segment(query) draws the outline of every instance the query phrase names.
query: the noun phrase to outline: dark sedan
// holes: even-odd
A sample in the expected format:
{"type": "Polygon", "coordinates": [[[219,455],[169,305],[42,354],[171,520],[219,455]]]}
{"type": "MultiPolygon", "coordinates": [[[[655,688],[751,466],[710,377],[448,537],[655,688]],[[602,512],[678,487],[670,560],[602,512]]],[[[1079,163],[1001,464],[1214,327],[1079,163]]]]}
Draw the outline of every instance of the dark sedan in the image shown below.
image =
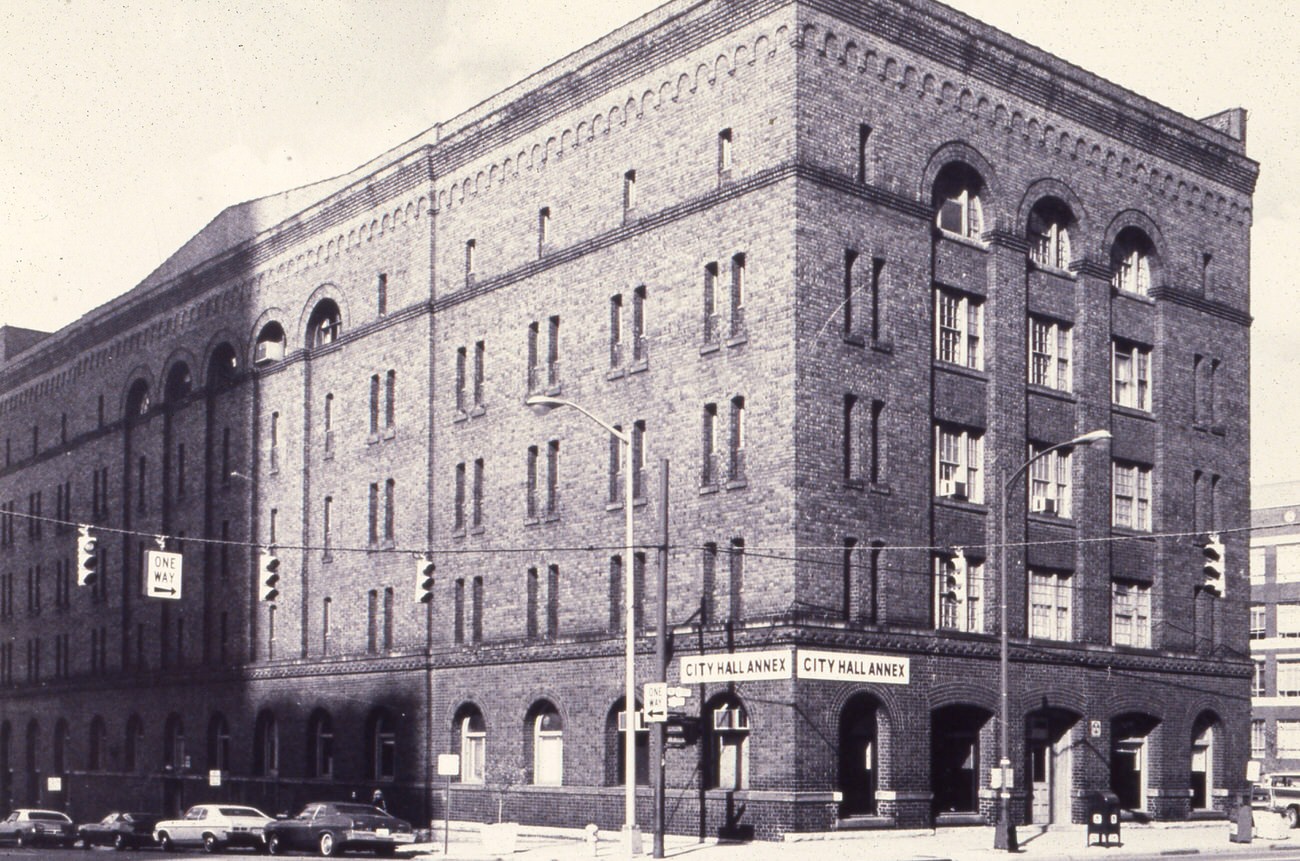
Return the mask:
{"type": "Polygon", "coordinates": [[[100,822],[83,824],[78,827],[78,833],[86,849],[95,845],[110,845],[119,850],[154,845],[153,830],[161,815],[137,812],[114,812],[105,816],[100,822]]]}
{"type": "Polygon", "coordinates": [[[0,823],[0,840],[12,841],[19,847],[44,843],[73,846],[77,840],[75,827],[70,818],[59,811],[21,808],[15,810],[0,823]]]}
{"type": "Polygon", "coordinates": [[[324,856],[335,856],[346,850],[369,850],[380,856],[392,856],[399,845],[413,843],[414,835],[410,823],[392,816],[380,809],[369,805],[354,803],[315,802],[309,804],[295,817],[273,822],[265,826],[266,847],[271,854],[280,854],[293,849],[315,850],[324,856]]]}

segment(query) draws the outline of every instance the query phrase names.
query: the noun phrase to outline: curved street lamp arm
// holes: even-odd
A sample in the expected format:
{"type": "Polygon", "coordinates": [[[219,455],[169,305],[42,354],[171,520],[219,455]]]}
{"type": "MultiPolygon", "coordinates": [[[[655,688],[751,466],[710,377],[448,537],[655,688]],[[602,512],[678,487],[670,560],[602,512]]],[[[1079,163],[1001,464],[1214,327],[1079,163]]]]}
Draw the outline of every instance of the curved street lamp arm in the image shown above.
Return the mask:
{"type": "Polygon", "coordinates": [[[1004,480],[1002,490],[1005,498],[1012,484],[1024,474],[1036,462],[1047,455],[1060,450],[1089,445],[1111,439],[1111,434],[1107,431],[1092,431],[1069,440],[1049,447],[1037,453],[1022,464],[1017,470],[1004,480]]]}
{"type": "Polygon", "coordinates": [[[576,410],[603,428],[622,442],[630,444],[631,440],[630,435],[596,416],[580,405],[570,400],[548,396],[535,395],[526,399],[525,404],[530,407],[570,407],[576,410]]]}

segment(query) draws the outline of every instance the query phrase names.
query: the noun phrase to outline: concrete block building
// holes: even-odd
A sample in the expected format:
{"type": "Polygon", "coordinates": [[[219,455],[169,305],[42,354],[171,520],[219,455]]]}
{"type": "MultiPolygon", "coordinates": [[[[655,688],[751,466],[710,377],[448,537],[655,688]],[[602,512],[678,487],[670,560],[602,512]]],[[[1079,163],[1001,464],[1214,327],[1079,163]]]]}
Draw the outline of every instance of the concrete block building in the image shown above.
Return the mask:
{"type": "Polygon", "coordinates": [[[635,605],[638,682],[654,678],[655,573],[666,556],[671,682],[690,685],[691,743],[666,751],[669,830],[715,836],[982,821],[997,802],[999,610],[1007,606],[1012,813],[1020,822],[1080,821],[1088,791],[1114,790],[1126,807],[1162,820],[1219,814],[1244,786],[1250,685],[1244,569],[1248,499],[1249,226],[1257,165],[1245,155],[1245,111],[1192,120],[929,0],[677,0],[339,178],[228,208],[140,284],[56,333],[4,330],[1,371],[0,794],[8,804],[62,804],[84,818],[122,801],[170,810],[214,796],[282,809],[382,788],[393,809],[420,822],[442,814],[436,756],[459,753],[451,815],[576,826],[622,822],[623,747],[630,733],[643,781],[648,733],[622,722],[624,601],[635,605]],[[634,490],[627,499],[618,442],[570,408],[539,415],[523,405],[531,393],[568,398],[629,436],[634,490]],[[143,557],[161,546],[184,558],[181,600],[144,595],[143,557]],[[1201,547],[1218,528],[1228,548],[1222,595],[1204,588],[1201,547]],[[98,538],[99,577],[77,587],[79,523],[98,538]],[[1094,429],[1111,433],[1110,444],[1052,452],[1003,489],[1026,460],[1094,429]],[[280,560],[275,600],[263,600],[265,555],[280,560]],[[636,551],[624,558],[624,505],[634,506],[636,551]],[[416,596],[425,561],[435,563],[431,601],[416,596]],[[1008,570],[997,569],[1005,513],[1008,570]]]}
{"type": "Polygon", "coordinates": [[[1259,762],[1262,773],[1300,770],[1300,704],[1295,698],[1300,696],[1300,652],[1291,641],[1300,637],[1300,558],[1300,482],[1282,482],[1259,486],[1253,498],[1252,531],[1249,549],[1250,603],[1249,630],[1250,650],[1254,665],[1252,693],[1251,758],[1259,762]]]}

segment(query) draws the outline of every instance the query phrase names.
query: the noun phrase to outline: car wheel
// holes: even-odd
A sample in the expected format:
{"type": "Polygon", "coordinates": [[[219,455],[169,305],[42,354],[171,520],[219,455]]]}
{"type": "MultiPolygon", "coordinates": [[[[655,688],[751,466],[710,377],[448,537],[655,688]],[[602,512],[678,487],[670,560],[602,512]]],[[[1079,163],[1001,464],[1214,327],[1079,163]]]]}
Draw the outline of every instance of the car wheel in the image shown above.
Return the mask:
{"type": "Polygon", "coordinates": [[[1285,814],[1287,822],[1289,828],[1296,828],[1300,823],[1300,810],[1295,807],[1288,807],[1285,814]]]}
{"type": "Polygon", "coordinates": [[[327,831],[320,834],[318,845],[321,856],[335,856],[339,854],[339,847],[334,834],[327,831]]]}
{"type": "Polygon", "coordinates": [[[210,854],[214,854],[219,851],[219,844],[214,834],[203,834],[203,848],[206,853],[210,854]]]}
{"type": "Polygon", "coordinates": [[[158,836],[158,841],[160,846],[163,851],[170,852],[175,849],[175,845],[168,833],[164,832],[158,836]]]}
{"type": "Polygon", "coordinates": [[[267,838],[266,847],[268,854],[273,855],[279,855],[284,854],[284,848],[279,835],[273,834],[267,838]]]}
{"type": "Polygon", "coordinates": [[[125,835],[121,834],[117,834],[114,838],[113,845],[116,850],[123,851],[127,848],[127,841],[125,835]]]}
{"type": "Polygon", "coordinates": [[[17,832],[15,839],[15,843],[16,847],[21,848],[25,847],[29,841],[27,840],[22,832],[17,832]]]}

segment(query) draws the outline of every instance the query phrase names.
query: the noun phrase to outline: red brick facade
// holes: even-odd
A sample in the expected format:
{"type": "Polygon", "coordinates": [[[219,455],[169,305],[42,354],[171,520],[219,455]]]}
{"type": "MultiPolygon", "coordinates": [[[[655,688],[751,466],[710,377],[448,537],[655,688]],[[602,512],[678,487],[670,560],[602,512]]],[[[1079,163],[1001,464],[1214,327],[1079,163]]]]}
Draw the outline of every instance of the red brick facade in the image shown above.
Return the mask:
{"type": "Polygon", "coordinates": [[[1008,495],[1012,799],[1018,820],[1077,821],[1087,792],[1110,788],[1159,819],[1224,808],[1244,783],[1249,705],[1243,539],[1228,529],[1248,522],[1248,236],[1254,175],[1235,113],[1195,123],[940,6],[720,1],[668,6],[339,180],[230,209],[139,287],[20,352],[16,333],[0,368],[1,504],[14,504],[0,560],[7,652],[0,651],[0,775],[9,804],[63,804],[84,819],[119,801],[172,809],[216,795],[283,810],[310,799],[384,790],[393,810],[421,822],[443,813],[435,756],[483,745],[485,770],[455,785],[451,816],[610,827],[620,824],[622,494],[608,436],[572,409],[537,416],[522,401],[537,392],[570,399],[633,434],[641,464],[635,513],[641,629],[637,682],[652,679],[659,458],[671,461],[667,561],[674,684],[684,656],[785,648],[908,659],[907,685],[792,678],[697,685],[690,705],[706,730],[695,745],[666,752],[671,831],[744,834],[961,821],[990,812],[997,741],[999,475],[1036,451],[1099,428],[1114,437],[1022,479],[1008,495]],[[185,555],[184,599],[174,603],[140,596],[140,558],[157,534],[185,555]],[[75,586],[75,530],[50,520],[96,525],[105,576],[99,588],[75,586]],[[1223,598],[1204,591],[1200,544],[1222,529],[1230,561],[1223,598]],[[937,573],[963,547],[972,575],[953,601],[937,573]],[[277,600],[260,601],[259,548],[281,559],[277,600]],[[417,558],[437,563],[433,600],[416,601],[417,558]]]}

